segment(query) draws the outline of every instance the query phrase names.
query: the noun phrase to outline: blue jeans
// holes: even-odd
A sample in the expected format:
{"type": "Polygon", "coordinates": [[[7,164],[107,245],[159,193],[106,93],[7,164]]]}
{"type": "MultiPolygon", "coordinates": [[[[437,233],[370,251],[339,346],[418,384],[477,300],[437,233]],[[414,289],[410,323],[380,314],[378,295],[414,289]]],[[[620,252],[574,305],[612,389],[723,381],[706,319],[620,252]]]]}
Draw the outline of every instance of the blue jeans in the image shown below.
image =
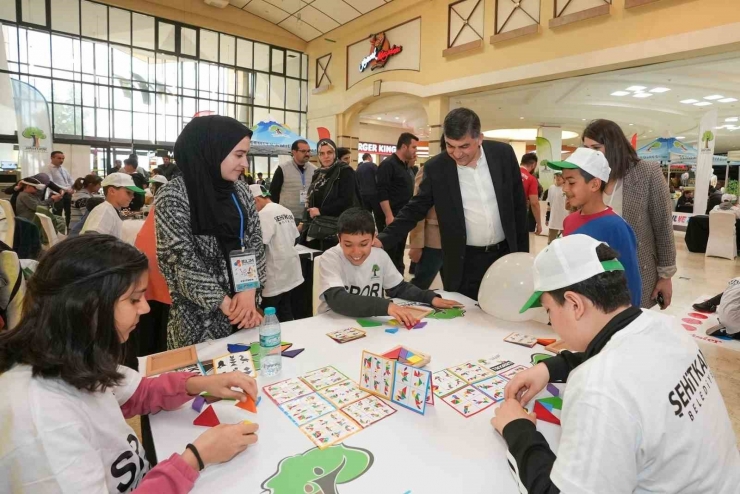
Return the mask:
{"type": "Polygon", "coordinates": [[[428,247],[424,247],[420,261],[416,264],[414,277],[411,281],[412,284],[424,290],[428,289],[441,269],[443,262],[443,257],[442,250],[428,247]]]}

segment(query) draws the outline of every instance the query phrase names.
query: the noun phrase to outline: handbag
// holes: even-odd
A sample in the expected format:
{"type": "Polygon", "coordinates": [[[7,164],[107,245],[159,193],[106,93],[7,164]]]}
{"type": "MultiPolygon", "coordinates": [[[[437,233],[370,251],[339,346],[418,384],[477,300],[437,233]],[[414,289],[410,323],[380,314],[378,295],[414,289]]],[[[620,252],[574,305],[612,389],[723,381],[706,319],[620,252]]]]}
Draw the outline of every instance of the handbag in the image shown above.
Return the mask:
{"type": "MultiPolygon", "coordinates": [[[[308,228],[307,237],[319,240],[323,240],[329,237],[336,235],[338,231],[338,217],[324,215],[320,215],[313,218],[310,222],[308,228]]],[[[333,187],[342,169],[349,165],[341,164],[345,166],[340,165],[330,179],[327,192],[322,203],[325,202],[333,187]]],[[[314,208],[313,195],[312,193],[309,203],[310,202],[309,206],[314,208]]]]}

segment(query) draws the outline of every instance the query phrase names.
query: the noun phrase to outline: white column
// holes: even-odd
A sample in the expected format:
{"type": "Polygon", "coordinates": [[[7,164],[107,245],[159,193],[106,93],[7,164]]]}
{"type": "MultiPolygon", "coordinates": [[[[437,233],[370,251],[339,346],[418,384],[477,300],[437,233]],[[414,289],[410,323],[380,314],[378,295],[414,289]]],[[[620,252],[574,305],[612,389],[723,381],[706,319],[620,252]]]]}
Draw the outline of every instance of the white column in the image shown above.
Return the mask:
{"type": "Polygon", "coordinates": [[[518,163],[521,163],[521,159],[524,154],[526,154],[526,142],[514,141],[513,141],[509,143],[513,147],[518,163]]]}

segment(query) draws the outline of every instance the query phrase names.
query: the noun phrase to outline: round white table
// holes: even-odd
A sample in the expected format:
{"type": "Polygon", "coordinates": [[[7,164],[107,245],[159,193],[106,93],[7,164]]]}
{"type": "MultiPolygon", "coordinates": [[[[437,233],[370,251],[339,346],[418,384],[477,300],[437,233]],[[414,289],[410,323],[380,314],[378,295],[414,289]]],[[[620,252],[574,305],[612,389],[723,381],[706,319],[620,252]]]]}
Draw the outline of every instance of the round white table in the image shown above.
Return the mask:
{"type": "MultiPolygon", "coordinates": [[[[433,372],[475,359],[500,354],[501,358],[529,366],[533,353],[547,353],[541,345],[529,348],[504,342],[503,338],[511,332],[520,332],[539,337],[556,338],[549,327],[537,322],[515,323],[500,320],[486,314],[470,300],[460,294],[442,294],[466,304],[465,317],[449,320],[426,319],[427,327],[412,330],[400,329],[395,335],[384,332],[389,326],[366,328],[367,336],[344,344],[337,343],[325,333],[348,327],[360,327],[353,319],[330,313],[282,325],[282,340],[293,343],[292,349],[306,348],[297,358],[283,358],[282,374],[273,378],[257,378],[262,398],[256,415],[238,409],[229,401],[216,402],[214,407],[222,422],[235,423],[246,418],[259,423],[259,442],[227,463],[207,468],[196,483],[193,493],[260,493],[262,483],[276,473],[282,459],[312,450],[315,446],[264,393],[261,387],[274,382],[298,376],[331,364],[355,382],[359,379],[362,350],[381,354],[400,344],[432,356],[432,361],[425,368],[433,372]]],[[[505,442],[489,423],[496,405],[466,419],[435,395],[435,405],[427,407],[424,416],[392,403],[396,413],[347,438],[344,445],[370,450],[374,457],[371,467],[360,477],[339,486],[341,494],[364,493],[495,493],[499,494],[519,492],[507,464],[505,442]]],[[[179,409],[150,416],[150,423],[157,457],[161,462],[175,452],[179,453],[207,429],[191,424],[198,414],[188,403],[179,409]]],[[[226,343],[248,343],[259,340],[258,330],[243,330],[227,338],[198,345],[197,352],[201,362],[227,353],[226,343]]],[[[538,428],[556,451],[558,444],[560,427],[539,421],[538,428]]],[[[141,357],[140,368],[145,368],[145,357],[141,357]]]]}

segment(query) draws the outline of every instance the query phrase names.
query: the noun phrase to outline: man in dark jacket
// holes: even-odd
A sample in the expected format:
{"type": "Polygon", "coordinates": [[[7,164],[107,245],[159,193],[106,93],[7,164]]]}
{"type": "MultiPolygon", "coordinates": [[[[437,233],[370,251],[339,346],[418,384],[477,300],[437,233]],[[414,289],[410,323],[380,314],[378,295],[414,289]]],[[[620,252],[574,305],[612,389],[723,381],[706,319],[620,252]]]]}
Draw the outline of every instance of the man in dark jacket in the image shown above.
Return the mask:
{"type": "MultiPolygon", "coordinates": [[[[124,172],[131,176],[136,186],[141,189],[144,189],[148,184],[146,180],[142,174],[136,171],[138,167],[138,162],[131,158],[124,160],[124,172]]],[[[145,195],[137,192],[129,206],[132,211],[140,211],[144,204],[145,200],[145,195]]]]}

